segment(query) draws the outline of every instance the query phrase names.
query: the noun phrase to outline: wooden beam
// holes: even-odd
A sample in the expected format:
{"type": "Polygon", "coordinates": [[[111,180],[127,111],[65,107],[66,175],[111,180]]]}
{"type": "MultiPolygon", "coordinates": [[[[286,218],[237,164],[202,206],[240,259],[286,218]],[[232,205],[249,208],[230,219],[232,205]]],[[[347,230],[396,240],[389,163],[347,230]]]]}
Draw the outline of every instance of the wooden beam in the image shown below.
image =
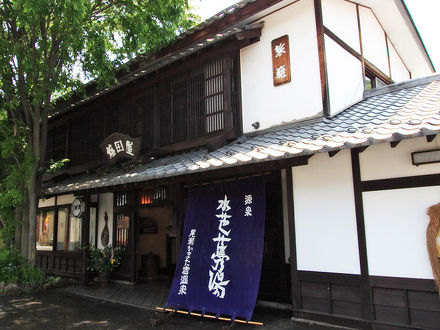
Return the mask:
{"type": "Polygon", "coordinates": [[[374,314],[374,309],[372,295],[369,282],[369,273],[367,251],[364,214],[363,203],[363,199],[361,187],[361,178],[359,154],[359,150],[355,149],[351,149],[351,157],[352,173],[354,197],[356,217],[356,221],[358,238],[358,243],[361,278],[360,286],[362,301],[362,313],[363,319],[370,321],[373,320],[374,314]]]}
{"type": "Polygon", "coordinates": [[[383,190],[411,188],[421,187],[434,186],[440,185],[440,174],[432,174],[428,175],[423,175],[406,177],[402,177],[386,179],[372,180],[366,181],[362,181],[361,186],[362,192],[373,191],[378,191],[383,190]]]}
{"type": "Polygon", "coordinates": [[[400,140],[396,141],[391,141],[390,144],[391,148],[393,148],[397,147],[397,145],[402,141],[400,140]]]}
{"type": "Polygon", "coordinates": [[[427,135],[426,138],[427,142],[430,143],[435,139],[436,135],[434,134],[432,135],[427,135]]]}
{"type": "Polygon", "coordinates": [[[335,156],[340,150],[336,150],[334,151],[329,151],[329,157],[331,157],[331,158],[335,156]]]}
{"type": "Polygon", "coordinates": [[[365,72],[369,72],[373,75],[376,76],[385,83],[389,84],[393,82],[391,78],[379,69],[373,64],[367,60],[360,54],[346,43],[330,30],[324,26],[324,33],[345,50],[364,64],[364,68],[363,70],[365,76],[365,72]]]}
{"type": "Polygon", "coordinates": [[[291,294],[292,306],[293,312],[302,308],[300,285],[298,274],[297,263],[295,224],[294,208],[293,191],[293,184],[292,167],[285,168],[286,174],[286,188],[287,210],[288,223],[290,252],[291,285],[291,294]]]}
{"type": "Polygon", "coordinates": [[[324,29],[322,11],[321,0],[314,0],[315,15],[316,31],[317,35],[318,51],[320,69],[321,89],[322,95],[322,99],[323,113],[325,117],[330,117],[330,103],[329,99],[328,76],[326,58],[325,44],[324,35],[324,29]]]}

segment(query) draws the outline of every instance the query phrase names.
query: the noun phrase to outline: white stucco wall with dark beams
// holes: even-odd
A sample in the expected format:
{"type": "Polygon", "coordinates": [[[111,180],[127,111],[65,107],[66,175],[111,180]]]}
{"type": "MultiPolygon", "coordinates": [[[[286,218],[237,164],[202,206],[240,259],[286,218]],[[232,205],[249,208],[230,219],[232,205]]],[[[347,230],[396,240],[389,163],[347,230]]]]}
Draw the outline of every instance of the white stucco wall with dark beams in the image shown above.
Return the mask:
{"type": "Polygon", "coordinates": [[[360,274],[360,265],[352,177],[350,151],[344,150],[330,158],[327,153],[318,154],[309,159],[309,164],[305,166],[300,166],[292,168],[293,180],[294,213],[296,241],[297,261],[298,270],[339,273],[360,274]]]}
{"type": "MultiPolygon", "coordinates": [[[[410,79],[410,74],[390,39],[386,34],[372,9],[359,5],[359,24],[358,20],[358,11],[355,3],[343,0],[322,0],[323,24],[327,28],[350,47],[360,54],[363,52],[364,57],[388,76],[395,82],[399,82],[410,79]]],[[[335,114],[362,99],[364,90],[363,81],[362,63],[329,37],[325,36],[326,59],[328,76],[330,104],[330,113],[335,114]]]]}
{"type": "Polygon", "coordinates": [[[97,247],[102,249],[103,247],[101,240],[101,236],[105,223],[104,216],[105,218],[105,212],[107,212],[108,218],[108,223],[107,223],[109,231],[109,244],[113,244],[113,204],[114,202],[113,197],[113,193],[104,193],[99,195],[98,214],[98,223],[97,228],[98,226],[97,247]]]}
{"type": "Polygon", "coordinates": [[[322,114],[321,89],[314,8],[313,0],[301,0],[292,4],[261,19],[265,23],[260,41],[241,50],[241,70],[243,125],[244,133],[255,131],[251,124],[257,121],[260,123],[260,129],[268,128],[276,125],[322,114]],[[272,64],[271,41],[286,34],[289,35],[291,72],[292,77],[291,82],[277,87],[273,86],[272,71],[272,64]]]}
{"type": "MultiPolygon", "coordinates": [[[[428,207],[440,202],[440,186],[438,186],[363,192],[366,238],[369,270],[371,275],[432,279],[433,277],[426,246],[426,230],[429,220],[426,213],[428,207]]],[[[404,140],[393,149],[388,143],[371,146],[360,154],[361,180],[375,180],[436,174],[440,173],[440,164],[436,163],[416,166],[412,164],[411,152],[435,149],[440,148],[440,140],[438,136],[429,144],[424,137],[404,140]]]]}
{"type": "Polygon", "coordinates": [[[426,246],[426,228],[429,222],[429,218],[426,214],[427,208],[432,205],[440,202],[440,186],[426,187],[367,192],[363,192],[364,210],[364,215],[369,273],[374,276],[383,276],[432,279],[433,277],[426,246]]]}
{"type": "Polygon", "coordinates": [[[427,164],[418,166],[412,165],[411,152],[422,151],[440,148],[440,139],[438,136],[428,144],[425,137],[403,140],[393,149],[389,143],[378,144],[369,147],[363,152],[360,155],[361,178],[363,181],[422,175],[435,174],[440,173],[440,163],[427,164]]]}

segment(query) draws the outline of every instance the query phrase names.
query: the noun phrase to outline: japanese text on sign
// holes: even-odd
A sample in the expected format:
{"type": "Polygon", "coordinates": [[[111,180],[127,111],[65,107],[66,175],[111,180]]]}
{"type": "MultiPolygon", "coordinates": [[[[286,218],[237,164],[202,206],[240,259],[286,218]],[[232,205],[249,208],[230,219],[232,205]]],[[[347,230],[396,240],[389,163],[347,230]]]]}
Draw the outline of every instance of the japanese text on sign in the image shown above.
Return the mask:
{"type": "Polygon", "coordinates": [[[250,193],[249,195],[245,195],[244,201],[245,207],[245,211],[244,215],[245,217],[249,217],[252,216],[252,196],[250,193]]]}
{"type": "Polygon", "coordinates": [[[226,253],[227,243],[232,239],[228,237],[231,230],[227,230],[224,228],[229,226],[231,216],[227,213],[232,209],[229,205],[230,201],[225,194],[223,201],[222,199],[218,201],[219,205],[216,209],[221,211],[221,213],[216,215],[219,220],[218,235],[211,240],[217,242],[216,251],[210,256],[214,263],[209,271],[209,282],[208,287],[210,292],[217,297],[222,299],[225,297],[226,287],[231,280],[225,280],[224,273],[225,261],[229,261],[230,257],[226,253]]]}
{"type": "Polygon", "coordinates": [[[271,44],[272,50],[273,80],[274,86],[278,86],[287,83],[291,81],[290,62],[289,43],[289,39],[287,35],[283,36],[273,40],[271,44]]]}
{"type": "Polygon", "coordinates": [[[190,261],[193,248],[195,241],[195,239],[196,229],[191,229],[190,233],[188,237],[187,248],[186,256],[184,262],[180,279],[180,285],[178,295],[186,295],[187,293],[187,289],[189,277],[190,267],[190,261]]]}

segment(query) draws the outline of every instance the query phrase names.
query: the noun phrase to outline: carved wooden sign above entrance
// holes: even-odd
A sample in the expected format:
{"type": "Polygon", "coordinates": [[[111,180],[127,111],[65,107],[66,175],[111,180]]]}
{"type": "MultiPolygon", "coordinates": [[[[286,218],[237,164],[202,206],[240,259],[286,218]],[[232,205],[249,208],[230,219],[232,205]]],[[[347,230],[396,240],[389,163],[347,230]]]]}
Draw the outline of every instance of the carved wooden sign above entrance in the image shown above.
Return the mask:
{"type": "Polygon", "coordinates": [[[133,138],[127,135],[119,133],[113,133],[104,140],[99,146],[104,155],[106,160],[110,163],[114,163],[117,159],[122,158],[136,159],[138,157],[141,147],[140,138],[133,138]]]}
{"type": "Polygon", "coordinates": [[[288,35],[285,35],[276,39],[272,40],[271,44],[272,52],[273,76],[273,80],[274,86],[278,86],[287,83],[291,81],[290,55],[289,46],[289,40],[288,35]]]}

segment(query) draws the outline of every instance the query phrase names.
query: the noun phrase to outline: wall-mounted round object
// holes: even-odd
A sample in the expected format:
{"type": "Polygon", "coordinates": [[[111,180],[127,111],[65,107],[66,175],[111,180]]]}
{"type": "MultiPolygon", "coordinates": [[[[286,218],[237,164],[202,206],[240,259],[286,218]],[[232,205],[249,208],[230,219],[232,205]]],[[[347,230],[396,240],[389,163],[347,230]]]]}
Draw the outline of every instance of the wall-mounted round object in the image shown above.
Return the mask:
{"type": "Polygon", "coordinates": [[[84,202],[83,202],[82,198],[78,197],[76,197],[72,202],[71,209],[72,215],[75,217],[80,218],[83,216],[85,208],[84,202]]]}

